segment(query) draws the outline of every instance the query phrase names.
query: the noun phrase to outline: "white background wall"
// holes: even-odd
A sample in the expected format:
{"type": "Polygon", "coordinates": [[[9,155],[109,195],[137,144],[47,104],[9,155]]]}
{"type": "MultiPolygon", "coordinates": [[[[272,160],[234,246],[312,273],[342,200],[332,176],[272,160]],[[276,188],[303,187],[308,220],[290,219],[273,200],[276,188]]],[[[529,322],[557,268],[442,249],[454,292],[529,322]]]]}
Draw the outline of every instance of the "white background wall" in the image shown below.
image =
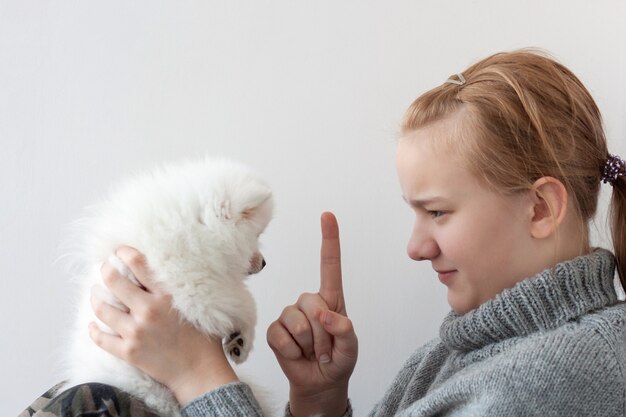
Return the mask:
{"type": "Polygon", "coordinates": [[[263,239],[268,268],[249,282],[259,302],[258,344],[246,368],[285,402],[287,385],[264,339],[266,326],[303,291],[315,291],[318,281],[319,213],[333,209],[341,225],[347,305],[360,337],[360,360],[352,380],[351,393],[357,415],[365,415],[413,349],[437,334],[439,322],[447,311],[445,292],[428,265],[411,262],[404,253],[413,216],[401,200],[394,167],[394,138],[403,109],[420,93],[490,53],[526,46],[545,47],[577,74],[590,89],[603,112],[612,152],[626,154],[626,2],[619,0],[503,1],[499,0],[431,1],[185,1],[92,1],[0,0],[0,379],[0,416],[17,415],[29,402],[58,381],[54,364],[64,342],[64,323],[70,320],[70,297],[63,270],[54,263],[64,227],[81,214],[82,207],[98,199],[114,180],[161,162],[208,153],[226,155],[250,164],[263,174],[274,189],[277,206],[275,219],[263,239]]]}

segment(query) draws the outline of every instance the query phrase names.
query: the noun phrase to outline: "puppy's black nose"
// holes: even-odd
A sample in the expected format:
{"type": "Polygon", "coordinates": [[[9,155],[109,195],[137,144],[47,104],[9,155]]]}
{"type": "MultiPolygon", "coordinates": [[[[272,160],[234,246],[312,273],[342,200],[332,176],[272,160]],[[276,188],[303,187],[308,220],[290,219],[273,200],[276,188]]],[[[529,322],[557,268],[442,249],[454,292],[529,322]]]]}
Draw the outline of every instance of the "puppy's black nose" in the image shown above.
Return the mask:
{"type": "Polygon", "coordinates": [[[264,258],[262,261],[262,264],[261,269],[263,269],[267,264],[264,258]]]}

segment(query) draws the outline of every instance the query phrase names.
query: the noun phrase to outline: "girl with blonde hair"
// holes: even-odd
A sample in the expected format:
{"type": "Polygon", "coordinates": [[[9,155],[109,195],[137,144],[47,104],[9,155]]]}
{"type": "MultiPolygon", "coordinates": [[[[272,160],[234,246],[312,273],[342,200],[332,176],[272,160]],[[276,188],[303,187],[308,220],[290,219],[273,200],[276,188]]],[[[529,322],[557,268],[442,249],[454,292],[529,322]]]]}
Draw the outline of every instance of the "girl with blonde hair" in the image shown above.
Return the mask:
{"type": "MultiPolygon", "coordinates": [[[[451,310],[441,325],[439,337],[415,350],[370,416],[615,416],[626,416],[626,304],[619,300],[614,279],[616,271],[622,286],[626,284],[626,173],[624,160],[608,151],[599,110],[587,90],[571,71],[544,54],[525,50],[491,55],[420,96],[411,104],[403,120],[396,161],[403,196],[416,217],[407,248],[408,255],[416,261],[429,261],[447,291],[451,310]],[[601,183],[613,188],[610,211],[613,251],[590,246],[589,225],[596,212],[601,183]]],[[[104,280],[117,298],[131,302],[129,314],[97,304],[98,317],[121,335],[116,339],[93,328],[91,337],[103,348],[140,368],[174,390],[186,416],[254,416],[260,413],[248,387],[237,380],[217,341],[209,343],[191,327],[168,314],[167,298],[150,296],[153,291],[147,271],[130,258],[138,255],[126,247],[122,253],[148,292],[130,284],[109,267],[104,280]],[[157,328],[171,329],[171,338],[156,341],[157,328]],[[148,307],[154,312],[149,319],[132,316],[148,307]],[[124,337],[139,332],[144,338],[124,337]]],[[[297,417],[321,414],[328,417],[353,415],[347,388],[357,357],[357,339],[343,297],[338,226],[332,213],[322,215],[321,283],[319,293],[302,295],[295,304],[287,307],[267,331],[268,341],[290,383],[290,400],[285,414],[297,417]]],[[[359,381],[378,385],[382,381],[359,381]]]]}

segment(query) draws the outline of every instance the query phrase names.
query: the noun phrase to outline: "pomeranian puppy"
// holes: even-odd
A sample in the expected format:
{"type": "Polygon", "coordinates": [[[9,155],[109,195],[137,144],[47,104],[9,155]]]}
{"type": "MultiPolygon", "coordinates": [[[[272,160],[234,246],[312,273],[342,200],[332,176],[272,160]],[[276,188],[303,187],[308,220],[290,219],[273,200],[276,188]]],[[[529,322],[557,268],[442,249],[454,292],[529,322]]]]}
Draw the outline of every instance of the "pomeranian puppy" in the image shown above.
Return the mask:
{"type": "MultiPolygon", "coordinates": [[[[119,309],[126,308],[102,285],[100,269],[104,261],[108,261],[132,281],[132,274],[113,254],[120,245],[131,246],[143,253],[156,283],[172,295],[172,304],[181,316],[208,335],[221,337],[228,357],[237,364],[245,361],[253,345],[256,311],[254,299],[245,284],[245,278],[263,268],[265,261],[259,250],[259,237],[270,221],[273,203],[270,188],[245,166],[226,160],[206,158],[198,161],[162,167],[152,172],[141,174],[113,189],[108,199],[90,208],[88,217],[76,222],[71,245],[78,248],[68,255],[72,264],[80,302],[69,348],[64,361],[66,388],[82,383],[99,382],[115,386],[141,399],[162,416],[179,416],[179,406],[170,390],[140,371],[99,348],[89,337],[88,324],[96,319],[89,302],[91,291],[119,309]]],[[[113,332],[101,323],[102,330],[113,332]]]]}

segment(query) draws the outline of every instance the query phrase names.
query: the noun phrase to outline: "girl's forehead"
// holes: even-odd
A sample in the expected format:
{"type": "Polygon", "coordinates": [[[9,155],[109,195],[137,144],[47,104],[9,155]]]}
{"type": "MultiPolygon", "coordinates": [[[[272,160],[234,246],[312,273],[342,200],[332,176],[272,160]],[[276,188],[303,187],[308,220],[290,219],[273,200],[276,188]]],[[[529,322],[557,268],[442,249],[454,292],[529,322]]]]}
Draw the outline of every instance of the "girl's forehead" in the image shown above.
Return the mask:
{"type": "Polygon", "coordinates": [[[456,124],[450,123],[444,120],[406,133],[398,142],[398,152],[403,152],[403,149],[428,155],[429,158],[437,158],[438,162],[442,162],[448,164],[463,164],[464,149],[466,149],[466,140],[460,129],[456,124]]]}
{"type": "Polygon", "coordinates": [[[440,150],[446,153],[453,152],[458,155],[473,139],[473,131],[470,119],[472,115],[468,107],[463,106],[453,113],[441,119],[436,120],[418,128],[406,131],[400,140],[420,140],[431,146],[436,150],[440,150]]]}
{"type": "Polygon", "coordinates": [[[421,131],[412,136],[404,138],[399,141],[397,149],[397,166],[400,182],[406,198],[423,198],[434,195],[454,195],[465,194],[467,190],[476,188],[477,181],[469,170],[456,150],[449,144],[436,143],[436,139],[427,131],[421,131]]]}

